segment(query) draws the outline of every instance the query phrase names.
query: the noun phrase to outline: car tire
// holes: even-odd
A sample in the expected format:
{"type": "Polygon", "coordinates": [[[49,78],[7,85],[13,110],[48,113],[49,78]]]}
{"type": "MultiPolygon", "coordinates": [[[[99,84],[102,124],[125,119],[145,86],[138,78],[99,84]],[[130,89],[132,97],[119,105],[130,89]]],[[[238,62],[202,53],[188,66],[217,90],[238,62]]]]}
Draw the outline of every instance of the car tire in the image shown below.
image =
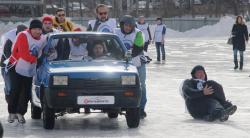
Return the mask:
{"type": "Polygon", "coordinates": [[[31,104],[31,118],[34,119],[41,119],[42,108],[41,110],[41,108],[36,106],[32,103],[31,104]]]}
{"type": "Polygon", "coordinates": [[[130,108],[129,109],[128,108],[126,112],[126,116],[127,126],[130,128],[137,128],[139,126],[140,120],[140,112],[139,108],[130,108]]]}
{"type": "Polygon", "coordinates": [[[46,129],[52,129],[54,128],[55,120],[55,113],[54,109],[48,107],[45,97],[44,95],[43,106],[43,127],[46,129]]]}
{"type": "Polygon", "coordinates": [[[108,112],[108,117],[111,118],[117,118],[118,117],[118,113],[116,112],[108,112]]]}

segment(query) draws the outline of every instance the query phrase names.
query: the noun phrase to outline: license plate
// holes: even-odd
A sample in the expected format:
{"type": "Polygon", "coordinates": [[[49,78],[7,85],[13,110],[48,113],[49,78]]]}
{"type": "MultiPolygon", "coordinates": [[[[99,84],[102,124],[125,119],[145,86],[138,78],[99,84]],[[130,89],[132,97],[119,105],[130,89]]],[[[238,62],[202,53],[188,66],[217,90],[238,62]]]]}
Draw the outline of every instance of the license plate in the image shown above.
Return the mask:
{"type": "Polygon", "coordinates": [[[77,104],[82,105],[94,105],[109,104],[114,104],[115,100],[114,96],[78,96],[77,99],[77,104]]]}

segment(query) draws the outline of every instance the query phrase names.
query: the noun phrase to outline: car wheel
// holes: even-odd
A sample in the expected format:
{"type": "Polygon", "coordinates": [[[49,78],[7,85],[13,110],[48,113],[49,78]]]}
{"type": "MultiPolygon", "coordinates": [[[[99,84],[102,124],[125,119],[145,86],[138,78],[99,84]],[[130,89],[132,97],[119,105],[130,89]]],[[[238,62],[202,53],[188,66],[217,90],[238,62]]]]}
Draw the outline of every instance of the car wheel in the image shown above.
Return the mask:
{"type": "Polygon", "coordinates": [[[108,117],[111,118],[117,118],[118,117],[118,113],[114,112],[108,112],[108,117]]]}
{"type": "Polygon", "coordinates": [[[139,108],[129,108],[128,110],[127,108],[126,114],[126,118],[127,124],[129,128],[137,128],[139,126],[140,120],[140,112],[139,108]]]}
{"type": "Polygon", "coordinates": [[[42,112],[41,108],[37,107],[32,103],[31,104],[31,118],[34,119],[41,119],[41,112],[42,112]]]}
{"type": "Polygon", "coordinates": [[[54,128],[55,120],[55,113],[54,109],[48,107],[45,97],[44,95],[43,106],[43,127],[46,129],[52,129],[54,128]]]}

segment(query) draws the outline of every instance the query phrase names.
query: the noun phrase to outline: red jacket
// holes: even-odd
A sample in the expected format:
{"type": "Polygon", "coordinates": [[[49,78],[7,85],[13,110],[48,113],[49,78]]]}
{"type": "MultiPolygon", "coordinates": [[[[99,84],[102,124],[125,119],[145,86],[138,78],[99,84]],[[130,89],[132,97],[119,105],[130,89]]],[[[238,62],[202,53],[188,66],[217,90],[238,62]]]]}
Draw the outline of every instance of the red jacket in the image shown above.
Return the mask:
{"type": "MultiPolygon", "coordinates": [[[[27,37],[25,33],[24,32],[20,32],[22,33],[19,33],[16,39],[16,42],[14,44],[11,57],[10,58],[10,63],[12,64],[20,58],[20,57],[26,61],[32,63],[36,63],[37,61],[37,57],[34,56],[30,54],[30,51],[27,37]]],[[[37,38],[35,38],[31,35],[34,39],[39,40],[41,39],[41,37],[37,38]]],[[[31,30],[27,30],[28,33],[31,34],[30,31],[31,30]]]]}

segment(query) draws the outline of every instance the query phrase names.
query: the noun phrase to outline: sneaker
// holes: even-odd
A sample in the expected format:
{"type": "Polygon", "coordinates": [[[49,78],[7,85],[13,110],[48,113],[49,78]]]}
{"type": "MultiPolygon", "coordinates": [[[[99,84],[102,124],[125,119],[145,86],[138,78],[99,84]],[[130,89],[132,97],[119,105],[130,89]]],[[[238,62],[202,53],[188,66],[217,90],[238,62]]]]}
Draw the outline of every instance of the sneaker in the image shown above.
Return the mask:
{"type": "Polygon", "coordinates": [[[24,124],[26,121],[23,115],[19,114],[17,114],[17,118],[19,123],[24,124]]]}
{"type": "Polygon", "coordinates": [[[162,64],[165,64],[165,60],[162,60],[162,64]]]}
{"type": "Polygon", "coordinates": [[[10,113],[8,117],[8,121],[9,123],[13,123],[17,117],[16,114],[14,114],[10,113]]]}
{"type": "Polygon", "coordinates": [[[147,116],[146,112],[143,110],[141,110],[140,113],[140,118],[143,119],[147,116]]]}

